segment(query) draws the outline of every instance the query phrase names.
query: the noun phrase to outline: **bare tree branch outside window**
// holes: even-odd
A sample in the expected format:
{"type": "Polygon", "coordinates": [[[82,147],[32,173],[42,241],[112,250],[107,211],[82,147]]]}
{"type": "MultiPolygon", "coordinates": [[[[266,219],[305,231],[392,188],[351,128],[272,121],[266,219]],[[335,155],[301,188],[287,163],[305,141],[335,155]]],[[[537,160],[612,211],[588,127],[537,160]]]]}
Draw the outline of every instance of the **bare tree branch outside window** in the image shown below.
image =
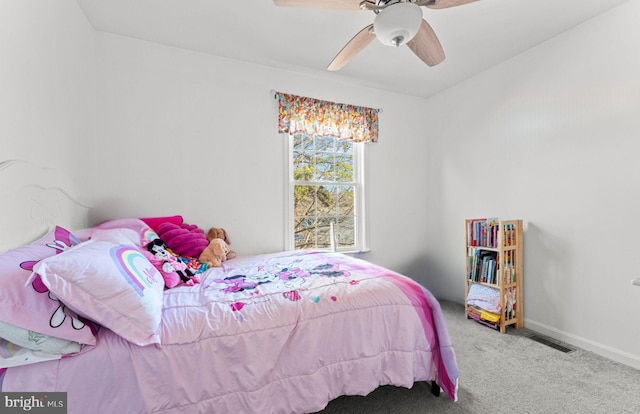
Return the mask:
{"type": "Polygon", "coordinates": [[[294,201],[294,237],[296,249],[317,248],[329,248],[331,243],[330,238],[330,224],[333,223],[338,247],[354,247],[356,242],[356,232],[355,185],[353,151],[353,143],[330,137],[315,137],[297,133],[294,137],[293,156],[294,201]]]}

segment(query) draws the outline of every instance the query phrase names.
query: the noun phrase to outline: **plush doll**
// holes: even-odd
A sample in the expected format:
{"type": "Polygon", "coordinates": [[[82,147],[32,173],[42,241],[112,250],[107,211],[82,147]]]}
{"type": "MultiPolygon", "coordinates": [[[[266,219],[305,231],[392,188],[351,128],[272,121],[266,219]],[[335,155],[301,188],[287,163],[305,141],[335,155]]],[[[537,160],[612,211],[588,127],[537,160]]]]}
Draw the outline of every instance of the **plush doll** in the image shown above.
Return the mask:
{"type": "Polygon", "coordinates": [[[156,238],[148,243],[146,247],[148,251],[147,257],[151,262],[160,272],[165,282],[166,288],[173,288],[182,282],[187,285],[193,285],[200,282],[198,279],[187,265],[168,249],[166,245],[162,239],[156,238]]]}
{"type": "Polygon", "coordinates": [[[208,265],[208,267],[220,267],[223,262],[227,260],[230,249],[226,242],[222,239],[218,238],[213,238],[209,243],[208,247],[204,249],[202,253],[199,257],[199,262],[204,263],[208,265]]]}
{"type": "MultiPolygon", "coordinates": [[[[214,239],[222,239],[228,246],[231,244],[228,234],[225,229],[213,227],[209,229],[207,234],[207,238],[209,242],[214,239]]],[[[226,256],[226,259],[232,259],[238,256],[236,253],[228,247],[229,251],[226,256]]]]}

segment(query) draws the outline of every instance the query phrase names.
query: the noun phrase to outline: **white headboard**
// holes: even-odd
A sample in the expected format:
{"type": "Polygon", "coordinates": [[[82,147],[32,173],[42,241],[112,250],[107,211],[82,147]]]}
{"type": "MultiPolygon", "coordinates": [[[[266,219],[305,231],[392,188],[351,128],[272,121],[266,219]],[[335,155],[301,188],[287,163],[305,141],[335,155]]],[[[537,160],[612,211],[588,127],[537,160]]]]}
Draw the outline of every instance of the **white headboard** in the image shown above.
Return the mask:
{"type": "Polygon", "coordinates": [[[26,244],[39,238],[57,225],[73,230],[87,227],[90,207],[78,200],[78,192],[73,182],[65,174],[52,168],[44,168],[23,160],[8,160],[0,162],[0,252],[26,244]]]}

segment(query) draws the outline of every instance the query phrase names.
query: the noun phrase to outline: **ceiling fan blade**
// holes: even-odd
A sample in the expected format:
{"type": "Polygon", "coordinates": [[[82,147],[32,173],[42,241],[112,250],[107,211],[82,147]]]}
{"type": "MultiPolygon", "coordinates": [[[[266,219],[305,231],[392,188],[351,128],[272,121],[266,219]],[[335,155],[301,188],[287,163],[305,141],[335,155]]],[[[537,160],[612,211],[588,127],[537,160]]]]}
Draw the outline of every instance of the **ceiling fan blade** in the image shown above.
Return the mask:
{"type": "Polygon", "coordinates": [[[459,6],[477,1],[479,0],[436,0],[434,4],[428,5],[427,6],[428,8],[435,9],[441,9],[459,6]]]}
{"type": "Polygon", "coordinates": [[[360,6],[361,0],[272,0],[276,6],[289,7],[315,8],[322,9],[351,10],[361,10],[360,6]]]}
{"type": "Polygon", "coordinates": [[[375,35],[373,32],[373,24],[370,24],[363,29],[354,36],[342,49],[335,57],[329,65],[327,69],[331,71],[336,71],[342,68],[351,59],[361,51],[375,39],[375,35]]]}
{"type": "Polygon", "coordinates": [[[445,60],[445,53],[432,27],[423,19],[419,30],[415,37],[407,43],[408,47],[423,61],[429,66],[434,66],[445,60]]]}

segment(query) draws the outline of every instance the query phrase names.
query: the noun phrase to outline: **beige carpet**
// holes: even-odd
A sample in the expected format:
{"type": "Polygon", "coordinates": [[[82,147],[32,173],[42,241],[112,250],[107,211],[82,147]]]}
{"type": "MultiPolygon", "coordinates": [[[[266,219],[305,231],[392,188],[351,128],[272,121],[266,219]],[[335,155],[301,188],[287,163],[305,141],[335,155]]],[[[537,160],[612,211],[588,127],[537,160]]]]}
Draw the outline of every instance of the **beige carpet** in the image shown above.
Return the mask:
{"type": "Polygon", "coordinates": [[[640,371],[580,349],[566,353],[535,341],[527,337],[527,331],[521,332],[510,327],[505,335],[465,318],[462,305],[442,301],[442,307],[455,350],[460,371],[458,402],[452,403],[443,392],[440,397],[434,397],[430,392],[430,383],[417,383],[411,390],[384,385],[366,397],[355,396],[341,397],[331,402],[321,414],[347,413],[352,414],[392,413],[396,414],[443,413],[511,414],[534,413],[584,414],[589,413],[640,413],[640,371]]]}

